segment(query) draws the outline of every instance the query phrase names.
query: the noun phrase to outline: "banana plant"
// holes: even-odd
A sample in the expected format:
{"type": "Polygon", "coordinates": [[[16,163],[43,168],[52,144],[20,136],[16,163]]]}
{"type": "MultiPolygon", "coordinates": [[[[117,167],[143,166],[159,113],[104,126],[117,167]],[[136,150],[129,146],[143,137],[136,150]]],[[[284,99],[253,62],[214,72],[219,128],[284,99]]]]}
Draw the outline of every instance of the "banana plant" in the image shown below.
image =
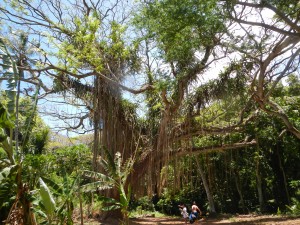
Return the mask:
{"type": "Polygon", "coordinates": [[[41,177],[40,179],[39,177],[40,188],[41,204],[46,216],[48,224],[52,224],[52,222],[55,218],[55,214],[56,206],[55,201],[50,190],[41,177]]]}
{"type": "Polygon", "coordinates": [[[123,163],[122,161],[121,152],[116,152],[113,158],[112,154],[108,150],[104,148],[106,159],[102,158],[100,162],[106,174],[98,172],[90,171],[83,171],[83,175],[95,181],[85,185],[81,187],[83,191],[97,191],[106,189],[111,188],[116,188],[119,194],[119,199],[104,197],[100,198],[105,205],[101,210],[108,211],[118,209],[120,209],[123,216],[122,224],[129,224],[129,213],[128,209],[130,200],[131,192],[131,188],[129,184],[127,186],[127,179],[132,170],[134,161],[135,159],[135,155],[123,163]]]}
{"type": "Polygon", "coordinates": [[[38,197],[36,202],[39,207],[35,207],[34,210],[41,218],[39,221],[39,224],[60,224],[73,225],[73,218],[72,218],[74,207],[74,201],[76,196],[80,195],[79,185],[80,177],[78,176],[74,179],[69,179],[66,173],[64,171],[63,182],[55,182],[54,180],[44,177],[39,179],[40,186],[39,191],[40,197],[38,197]]]}
{"type": "MultiPolygon", "coordinates": [[[[0,147],[3,148],[7,155],[7,167],[16,167],[17,169],[14,180],[7,180],[5,181],[15,182],[16,189],[15,192],[15,202],[13,203],[6,221],[8,223],[14,223],[22,219],[24,223],[29,225],[36,224],[34,215],[31,209],[32,206],[30,198],[30,191],[27,184],[22,181],[22,167],[23,155],[22,150],[19,146],[19,142],[18,138],[19,134],[19,123],[18,119],[19,115],[20,80],[24,77],[24,72],[18,69],[18,65],[22,60],[15,55],[11,54],[7,47],[7,45],[2,37],[0,37],[0,61],[1,59],[0,67],[0,80],[7,80],[7,87],[6,94],[8,98],[7,109],[2,103],[0,106],[0,147]]],[[[20,35],[20,41],[21,45],[20,48],[23,53],[28,39],[26,35],[20,35]]],[[[1,172],[5,171],[6,168],[1,168],[1,172]]],[[[5,159],[1,160],[5,162],[5,159]]]]}
{"type": "MultiPolygon", "coordinates": [[[[75,197],[79,195],[80,193],[79,188],[79,184],[80,180],[79,176],[78,176],[73,179],[69,179],[69,178],[64,170],[63,175],[63,181],[58,183],[51,179],[44,177],[43,176],[43,180],[47,183],[50,188],[51,186],[52,194],[55,198],[56,196],[57,201],[55,205],[55,209],[54,211],[50,211],[43,207],[44,211],[48,214],[48,212],[51,212],[50,216],[54,212],[57,219],[59,219],[59,224],[66,224],[70,225],[74,223],[72,218],[74,207],[74,203],[75,197]]],[[[49,202],[48,199],[45,203],[50,204],[46,203],[49,202]]],[[[50,196],[50,189],[48,192],[50,196]]],[[[50,220],[47,221],[50,222],[50,220]]]]}
{"type": "Polygon", "coordinates": [[[0,56],[2,60],[2,65],[1,63],[2,68],[1,72],[2,74],[2,78],[7,80],[7,88],[6,93],[8,98],[7,109],[2,103],[0,107],[1,118],[0,127],[2,129],[1,142],[3,148],[7,154],[11,164],[15,164],[13,150],[13,133],[15,118],[15,112],[16,92],[17,78],[18,70],[15,62],[11,56],[2,38],[0,36],[0,56]],[[9,130],[9,137],[3,130],[9,130]]]}
{"type": "Polygon", "coordinates": [[[13,129],[14,125],[14,124],[8,111],[4,105],[0,102],[0,147],[2,147],[6,153],[10,165],[14,165],[15,163],[14,155],[13,152],[13,148],[11,144],[11,140],[7,135],[5,131],[6,130],[8,129],[9,130],[13,129]]]}

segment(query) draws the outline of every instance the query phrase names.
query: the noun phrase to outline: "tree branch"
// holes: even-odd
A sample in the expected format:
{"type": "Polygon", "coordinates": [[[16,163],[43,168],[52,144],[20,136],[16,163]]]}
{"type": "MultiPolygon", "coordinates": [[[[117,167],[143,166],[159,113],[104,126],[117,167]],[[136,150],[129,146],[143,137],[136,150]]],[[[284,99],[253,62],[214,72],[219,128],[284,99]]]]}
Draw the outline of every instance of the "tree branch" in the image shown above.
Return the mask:
{"type": "Polygon", "coordinates": [[[252,141],[248,142],[244,142],[231,144],[227,144],[215,146],[196,147],[188,148],[184,150],[174,151],[171,152],[171,158],[175,158],[188,155],[194,155],[206,153],[210,153],[211,152],[231,150],[241,148],[249,147],[257,144],[256,140],[253,139],[252,141]]]}

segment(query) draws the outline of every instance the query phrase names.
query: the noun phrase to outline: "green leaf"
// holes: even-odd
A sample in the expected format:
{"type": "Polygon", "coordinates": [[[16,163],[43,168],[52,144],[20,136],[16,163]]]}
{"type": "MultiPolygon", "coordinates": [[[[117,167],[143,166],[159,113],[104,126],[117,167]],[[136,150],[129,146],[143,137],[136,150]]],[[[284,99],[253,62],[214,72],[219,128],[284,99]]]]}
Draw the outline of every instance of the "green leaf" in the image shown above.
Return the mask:
{"type": "Polygon", "coordinates": [[[6,134],[4,130],[5,129],[0,128],[0,143],[6,140],[8,136],[6,134]]]}
{"type": "Polygon", "coordinates": [[[82,171],[83,176],[91,179],[100,181],[105,182],[110,185],[111,184],[115,183],[113,179],[111,177],[107,176],[104,174],[92,171],[91,171],[86,170],[82,171]]]}
{"type": "Polygon", "coordinates": [[[109,206],[106,206],[101,208],[102,211],[108,211],[115,210],[121,208],[120,205],[113,205],[109,206]]]}
{"type": "Polygon", "coordinates": [[[121,207],[120,203],[116,200],[115,199],[102,196],[101,195],[99,199],[101,202],[102,200],[105,205],[106,203],[106,206],[102,207],[101,210],[106,211],[114,210],[117,209],[121,208],[121,207]]]}
{"type": "Polygon", "coordinates": [[[101,181],[97,181],[97,182],[90,183],[83,185],[80,187],[83,192],[95,192],[100,190],[104,190],[112,188],[112,186],[111,185],[107,185],[106,182],[101,181]]]}
{"type": "Polygon", "coordinates": [[[11,117],[7,110],[1,102],[0,103],[0,127],[5,128],[12,128],[14,127],[14,123],[12,122],[11,117]]]}
{"type": "Polygon", "coordinates": [[[0,128],[1,138],[0,145],[6,153],[10,162],[10,164],[15,164],[13,154],[13,149],[11,145],[10,144],[9,137],[7,136],[2,128],[0,128]]]}
{"type": "Polygon", "coordinates": [[[118,204],[118,201],[113,198],[109,198],[104,196],[100,196],[99,199],[99,200],[104,202],[106,204],[118,204]]]}
{"type": "Polygon", "coordinates": [[[131,186],[129,183],[128,187],[127,191],[128,189],[127,195],[127,199],[130,199],[131,193],[131,189],[132,191],[131,186]]]}
{"type": "Polygon", "coordinates": [[[4,70],[9,70],[7,69],[11,68],[11,64],[10,57],[8,55],[4,55],[2,56],[3,64],[2,66],[4,70]]]}
{"type": "Polygon", "coordinates": [[[12,179],[10,180],[14,179],[11,177],[15,175],[15,173],[19,167],[19,165],[14,165],[12,166],[6,167],[2,170],[0,172],[0,183],[2,183],[4,179],[12,179]]]}
{"type": "Polygon", "coordinates": [[[35,207],[33,207],[34,212],[39,215],[39,216],[43,218],[47,218],[47,216],[43,211],[38,209],[35,207]]]}
{"type": "Polygon", "coordinates": [[[48,217],[52,217],[54,215],[55,209],[56,208],[54,198],[53,198],[51,193],[48,187],[41,178],[39,178],[40,188],[40,193],[42,200],[42,202],[46,210],[48,217]]]}
{"type": "Polygon", "coordinates": [[[52,180],[46,177],[42,177],[43,181],[45,182],[58,193],[62,194],[63,192],[62,188],[56,183],[52,180]]]}
{"type": "Polygon", "coordinates": [[[104,169],[109,172],[113,179],[114,178],[117,176],[116,173],[117,169],[115,164],[114,159],[112,155],[107,148],[104,147],[104,152],[107,159],[107,160],[106,162],[103,158],[101,161],[101,165],[105,168],[104,169]]]}
{"type": "Polygon", "coordinates": [[[125,208],[128,204],[127,205],[128,202],[126,196],[126,195],[127,194],[124,193],[120,194],[120,204],[124,207],[125,205],[125,208]]]}

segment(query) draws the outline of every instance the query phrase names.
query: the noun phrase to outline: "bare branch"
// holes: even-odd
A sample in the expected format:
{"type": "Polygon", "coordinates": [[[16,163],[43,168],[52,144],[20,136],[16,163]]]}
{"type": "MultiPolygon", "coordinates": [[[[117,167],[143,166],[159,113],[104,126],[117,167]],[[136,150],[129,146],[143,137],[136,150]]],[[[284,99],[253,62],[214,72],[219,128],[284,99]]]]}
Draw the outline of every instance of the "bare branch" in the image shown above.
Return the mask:
{"type": "Polygon", "coordinates": [[[236,4],[243,5],[243,6],[247,6],[255,8],[267,8],[271,10],[277,15],[287,24],[293,29],[297,31],[298,32],[300,32],[300,26],[298,26],[296,22],[294,22],[287,17],[286,14],[281,11],[277,8],[272,5],[268,2],[263,0],[261,4],[258,4],[246,2],[237,1],[236,4]]]}

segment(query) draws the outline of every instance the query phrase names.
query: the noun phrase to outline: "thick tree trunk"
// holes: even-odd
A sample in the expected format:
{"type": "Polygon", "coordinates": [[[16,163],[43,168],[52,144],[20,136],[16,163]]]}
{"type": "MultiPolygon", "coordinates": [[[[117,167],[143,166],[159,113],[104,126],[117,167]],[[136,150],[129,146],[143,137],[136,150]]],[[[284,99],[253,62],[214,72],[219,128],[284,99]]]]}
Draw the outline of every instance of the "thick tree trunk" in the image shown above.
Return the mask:
{"type": "MultiPolygon", "coordinates": [[[[97,89],[96,93],[97,95],[94,100],[95,108],[94,116],[95,130],[94,162],[95,164],[98,157],[103,157],[103,154],[100,149],[106,148],[112,157],[117,152],[121,152],[122,160],[124,162],[134,154],[137,148],[136,146],[138,142],[137,139],[138,134],[136,130],[134,117],[127,112],[122,103],[120,91],[114,87],[111,86],[98,76],[95,82],[97,89]],[[100,131],[102,135],[99,135],[100,131]]],[[[120,209],[106,212],[102,211],[100,216],[104,219],[113,218],[118,220],[122,220],[123,216],[120,209]]],[[[101,194],[107,197],[115,199],[116,201],[120,201],[120,194],[116,186],[112,189],[101,192],[101,194]]],[[[95,169],[101,172],[101,168],[95,167],[95,169]]]]}

